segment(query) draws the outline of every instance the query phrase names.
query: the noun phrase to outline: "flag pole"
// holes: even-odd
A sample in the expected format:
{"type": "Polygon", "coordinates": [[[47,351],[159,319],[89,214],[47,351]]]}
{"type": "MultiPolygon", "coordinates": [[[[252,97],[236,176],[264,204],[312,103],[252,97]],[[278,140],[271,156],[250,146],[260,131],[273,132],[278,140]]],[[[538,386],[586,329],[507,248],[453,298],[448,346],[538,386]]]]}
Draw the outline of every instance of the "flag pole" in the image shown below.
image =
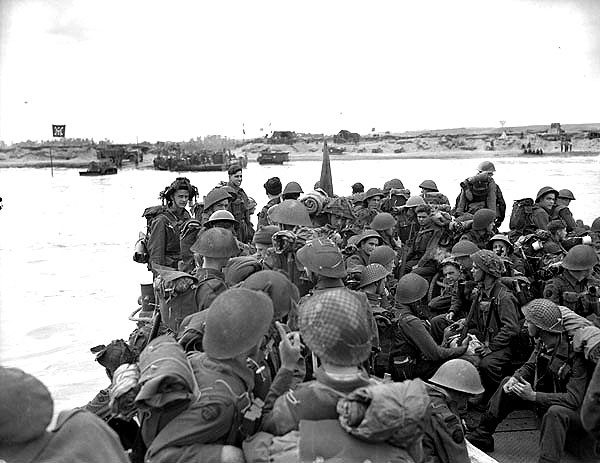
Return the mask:
{"type": "Polygon", "coordinates": [[[50,155],[50,161],[51,173],[51,177],[53,177],[53,164],[52,147],[50,143],[49,147],[50,155]]]}

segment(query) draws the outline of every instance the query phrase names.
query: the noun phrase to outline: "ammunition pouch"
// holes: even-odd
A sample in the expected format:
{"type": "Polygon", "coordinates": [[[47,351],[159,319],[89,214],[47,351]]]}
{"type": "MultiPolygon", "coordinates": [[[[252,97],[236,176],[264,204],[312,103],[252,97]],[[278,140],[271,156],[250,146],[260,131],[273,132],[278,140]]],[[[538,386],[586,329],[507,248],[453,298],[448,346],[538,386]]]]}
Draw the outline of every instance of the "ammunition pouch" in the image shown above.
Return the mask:
{"type": "Polygon", "coordinates": [[[579,298],[579,293],[569,291],[565,291],[562,295],[563,299],[564,302],[568,304],[575,304],[578,302],[579,298]]]}

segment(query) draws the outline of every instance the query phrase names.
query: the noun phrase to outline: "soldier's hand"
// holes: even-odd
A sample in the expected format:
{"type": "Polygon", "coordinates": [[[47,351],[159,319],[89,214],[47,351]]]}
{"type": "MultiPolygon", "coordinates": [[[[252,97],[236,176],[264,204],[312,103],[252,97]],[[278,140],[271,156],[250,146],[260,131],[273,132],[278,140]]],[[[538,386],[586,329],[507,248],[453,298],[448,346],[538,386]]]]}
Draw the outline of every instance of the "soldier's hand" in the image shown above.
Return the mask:
{"type": "Polygon", "coordinates": [[[394,239],[394,242],[398,248],[401,248],[402,246],[402,242],[400,238],[399,237],[394,239]]]}
{"type": "Polygon", "coordinates": [[[503,386],[503,388],[504,392],[508,393],[513,392],[513,388],[516,383],[518,383],[518,379],[516,377],[512,376],[511,376],[503,386]]]}
{"type": "Polygon", "coordinates": [[[517,396],[525,400],[531,401],[535,401],[536,397],[536,393],[533,390],[531,384],[520,378],[519,378],[517,382],[513,385],[512,390],[517,396]]]}
{"type": "Polygon", "coordinates": [[[299,332],[295,332],[287,333],[283,324],[279,322],[275,322],[276,327],[280,335],[281,339],[279,346],[279,350],[282,366],[282,368],[285,368],[289,370],[295,370],[297,367],[301,358],[301,351],[302,345],[300,341],[300,336],[299,332]]]}
{"type": "Polygon", "coordinates": [[[450,322],[452,322],[454,318],[454,312],[449,312],[445,315],[445,319],[450,322]]]}

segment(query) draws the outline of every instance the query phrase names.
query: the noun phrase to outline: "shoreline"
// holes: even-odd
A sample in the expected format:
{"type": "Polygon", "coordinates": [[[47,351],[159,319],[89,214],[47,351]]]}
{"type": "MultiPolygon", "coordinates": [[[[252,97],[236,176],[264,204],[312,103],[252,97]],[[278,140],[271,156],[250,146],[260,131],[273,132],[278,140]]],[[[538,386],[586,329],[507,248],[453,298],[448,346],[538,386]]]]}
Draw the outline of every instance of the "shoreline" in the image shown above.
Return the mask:
{"type": "MultiPolygon", "coordinates": [[[[524,154],[520,151],[510,150],[486,151],[459,151],[420,151],[400,153],[363,153],[351,152],[340,154],[329,154],[331,162],[342,160],[352,161],[377,160],[422,159],[469,159],[480,158],[493,159],[499,157],[509,157],[538,158],[545,157],[564,158],[584,156],[599,156],[599,151],[575,151],[566,153],[562,152],[546,152],[542,154],[524,154]]],[[[9,168],[51,168],[50,160],[30,159],[22,159],[12,159],[0,160],[0,169],[9,168]]],[[[75,157],[70,159],[57,159],[52,161],[52,166],[56,168],[67,168],[86,169],[90,162],[89,157],[75,157]]],[[[322,160],[322,151],[290,154],[290,162],[317,161],[322,160]]],[[[136,169],[153,169],[153,156],[149,155],[138,165],[136,169]]],[[[247,153],[249,162],[256,163],[256,153],[247,153]]],[[[132,168],[133,164],[126,163],[124,168],[132,168]]]]}

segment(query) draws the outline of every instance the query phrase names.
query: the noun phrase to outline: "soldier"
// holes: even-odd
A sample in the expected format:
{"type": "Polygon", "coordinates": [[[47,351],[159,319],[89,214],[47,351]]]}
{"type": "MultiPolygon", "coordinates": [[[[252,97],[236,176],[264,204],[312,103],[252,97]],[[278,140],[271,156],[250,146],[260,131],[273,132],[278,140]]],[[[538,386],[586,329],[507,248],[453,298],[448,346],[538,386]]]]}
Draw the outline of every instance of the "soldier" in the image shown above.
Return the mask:
{"type": "Polygon", "coordinates": [[[285,200],[290,199],[294,200],[298,200],[303,191],[300,185],[296,182],[292,181],[287,184],[284,189],[282,195],[282,199],[285,200]]]}
{"type": "Polygon", "coordinates": [[[491,250],[504,260],[505,270],[502,276],[515,276],[515,274],[525,275],[525,264],[523,260],[514,254],[514,246],[505,234],[496,234],[487,242],[487,249],[491,250]]]}
{"type": "Polygon", "coordinates": [[[415,207],[426,204],[421,196],[411,196],[401,208],[400,214],[396,217],[398,234],[397,234],[401,241],[405,245],[410,245],[414,240],[419,230],[419,226],[415,211],[415,207]]]}
{"type": "Polygon", "coordinates": [[[597,362],[583,402],[580,415],[584,429],[597,439],[595,440],[600,440],[600,363],[598,360],[597,362]]]}
{"type": "Polygon", "coordinates": [[[480,209],[485,208],[490,209],[495,212],[495,226],[499,228],[505,217],[506,205],[500,188],[493,179],[495,167],[490,161],[482,161],[477,168],[478,174],[461,182],[461,192],[457,200],[455,208],[455,216],[458,217],[466,213],[474,214],[480,209]]]}
{"type": "Polygon", "coordinates": [[[390,357],[390,367],[393,381],[400,381],[418,377],[424,379],[428,379],[445,360],[459,357],[466,352],[468,345],[468,338],[462,346],[450,348],[440,347],[432,337],[429,330],[430,326],[428,321],[420,306],[421,299],[427,294],[428,288],[427,280],[414,273],[410,273],[400,278],[397,286],[395,298],[396,302],[394,310],[397,315],[397,327],[390,357]]]}
{"type": "Polygon", "coordinates": [[[495,235],[495,227],[494,222],[496,217],[494,211],[484,208],[478,210],[473,217],[472,228],[461,236],[461,240],[466,239],[476,244],[479,249],[486,249],[488,241],[495,235]]]}
{"type": "Polygon", "coordinates": [[[140,368],[143,381],[136,402],[145,409],[141,434],[147,447],[145,461],[167,462],[178,461],[244,461],[242,451],[238,448],[253,422],[251,412],[253,402],[251,393],[254,388],[254,371],[248,367],[248,359],[254,360],[273,317],[274,311],[271,299],[263,293],[242,288],[234,288],[223,293],[213,302],[206,315],[202,344],[203,352],[190,355],[187,360],[182,348],[176,343],[163,336],[155,339],[144,351],[140,357],[140,368]],[[175,384],[181,386],[171,391],[163,392],[155,387],[160,374],[180,379],[175,384]],[[169,395],[175,395],[179,400],[164,403],[169,395]]]}
{"type": "Polygon", "coordinates": [[[536,228],[546,230],[550,219],[550,214],[555,204],[558,191],[549,186],[547,186],[540,189],[537,194],[532,210],[531,220],[536,228]]]}
{"type": "Polygon", "coordinates": [[[46,386],[36,378],[16,368],[0,367],[0,450],[0,460],[17,463],[84,461],[90,463],[126,463],[130,461],[117,436],[103,420],[83,409],[77,409],[60,412],[51,431],[46,431],[53,420],[53,400],[46,386]]]}
{"type": "Polygon", "coordinates": [[[358,290],[366,294],[374,314],[386,310],[390,310],[390,304],[387,297],[387,292],[385,288],[385,279],[390,273],[382,264],[368,264],[362,272],[360,282],[358,286],[358,290]]]}
{"type": "Polygon", "coordinates": [[[383,198],[383,192],[377,188],[370,188],[364,195],[362,203],[363,207],[356,212],[356,225],[360,228],[366,228],[380,211],[381,201],[383,198]]]}
{"type": "Polygon", "coordinates": [[[441,209],[447,211],[445,212],[450,212],[450,204],[448,199],[444,194],[440,193],[436,184],[433,180],[424,180],[419,186],[421,189],[421,197],[423,197],[424,201],[429,205],[435,210],[441,209]]]}
{"type": "Polygon", "coordinates": [[[398,238],[394,238],[394,234],[396,226],[396,223],[392,214],[385,212],[379,212],[373,219],[369,226],[369,228],[378,232],[382,240],[382,243],[390,247],[396,251],[399,251],[401,247],[401,242],[398,238]]]}
{"type": "Polygon", "coordinates": [[[573,193],[567,189],[563,189],[558,192],[558,194],[555,205],[550,215],[550,220],[561,220],[565,225],[568,233],[572,232],[577,226],[569,207],[571,201],[575,200],[573,193]]]}
{"type": "Polygon", "coordinates": [[[442,278],[441,282],[434,280],[430,283],[429,293],[434,295],[429,302],[428,307],[432,316],[441,314],[446,315],[450,309],[452,300],[452,294],[456,291],[455,286],[460,279],[461,275],[461,266],[453,257],[447,257],[440,263],[442,278]],[[442,286],[438,293],[436,286],[442,286]]]}
{"type": "Polygon", "coordinates": [[[248,243],[252,241],[253,227],[250,218],[249,212],[251,208],[248,196],[241,187],[243,175],[241,165],[231,165],[228,170],[229,180],[225,187],[232,197],[229,203],[229,210],[238,222],[238,227],[236,231],[237,238],[243,243],[248,243]]]}
{"type": "Polygon", "coordinates": [[[357,182],[352,185],[352,194],[349,198],[350,201],[355,205],[356,205],[362,202],[364,195],[364,185],[361,183],[357,182]]]}
{"type": "Polygon", "coordinates": [[[477,369],[468,361],[461,359],[453,359],[445,362],[428,381],[426,388],[431,401],[429,406],[431,413],[424,422],[424,438],[423,442],[424,456],[424,461],[434,463],[446,462],[451,463],[471,463],[467,450],[464,432],[459,415],[459,410],[466,408],[467,398],[480,394],[484,391],[477,369]]]}
{"type": "Polygon", "coordinates": [[[364,266],[368,265],[369,257],[376,247],[381,245],[383,241],[379,233],[373,230],[365,229],[359,236],[356,241],[357,252],[347,258],[345,262],[347,270],[358,266],[364,266]]]}
{"type": "Polygon", "coordinates": [[[398,280],[396,278],[395,273],[397,269],[397,254],[391,247],[384,245],[380,246],[377,246],[369,256],[369,264],[376,263],[383,265],[389,273],[389,274],[385,280],[385,286],[389,294],[388,298],[391,304],[394,298],[396,285],[398,280]]]}
{"type": "Polygon", "coordinates": [[[180,230],[185,221],[192,218],[185,208],[189,201],[197,195],[197,189],[184,177],[177,179],[160,194],[161,199],[166,203],[166,207],[161,210],[151,222],[147,245],[149,256],[149,264],[150,270],[154,265],[167,266],[176,270],[181,259],[180,230]]]}
{"type": "Polygon", "coordinates": [[[410,191],[404,188],[402,181],[398,179],[392,179],[385,182],[383,188],[384,198],[381,204],[381,211],[396,214],[399,207],[404,206],[410,195],[410,191]]]}
{"type": "Polygon", "coordinates": [[[253,238],[253,243],[256,250],[256,257],[260,259],[264,259],[267,254],[267,250],[272,247],[272,237],[278,230],[279,232],[279,227],[275,225],[270,225],[263,227],[259,227],[253,238]]]}
{"type": "Polygon", "coordinates": [[[265,189],[268,198],[268,202],[261,210],[258,215],[258,219],[257,226],[258,228],[269,225],[268,219],[267,212],[270,207],[280,203],[282,200],[281,196],[282,190],[282,185],[279,177],[273,177],[268,179],[263,186],[265,189]]]}
{"type": "Polygon", "coordinates": [[[342,254],[338,247],[330,240],[326,238],[318,238],[308,242],[296,252],[296,258],[299,265],[303,268],[307,278],[313,286],[312,293],[333,288],[344,288],[344,279],[347,275],[342,254]]]}
{"type": "Polygon", "coordinates": [[[317,230],[320,235],[332,239],[340,248],[344,247],[349,237],[360,231],[350,228],[350,226],[355,219],[355,217],[352,206],[347,198],[338,197],[333,199],[326,204],[322,212],[328,215],[328,223],[317,230]]]}
{"type": "Polygon", "coordinates": [[[228,210],[230,202],[233,197],[226,188],[215,188],[206,195],[204,199],[204,204],[200,216],[196,215],[196,219],[200,220],[202,226],[206,222],[213,213],[219,210],[228,210]]]}
{"type": "Polygon", "coordinates": [[[501,258],[491,251],[487,250],[479,250],[471,256],[473,263],[473,279],[477,283],[476,294],[473,299],[469,313],[465,322],[469,332],[474,333],[482,344],[475,352],[481,357],[479,368],[483,383],[487,394],[492,394],[501,380],[505,366],[512,360],[513,355],[512,346],[520,330],[518,307],[518,301],[500,281],[504,266],[501,258]]]}
{"type": "Polygon", "coordinates": [[[522,308],[529,335],[537,340],[535,349],[525,364],[510,377],[505,378],[492,396],[485,413],[476,429],[467,435],[467,439],[474,445],[486,452],[494,451],[493,434],[500,423],[514,410],[523,408],[533,403],[543,415],[540,432],[540,462],[560,462],[566,445],[580,455],[583,450],[593,451],[595,444],[592,438],[584,432],[578,411],[581,405],[588,382],[589,373],[582,354],[574,352],[572,344],[565,332],[561,312],[556,304],[544,299],[535,299],[522,308]],[[567,434],[571,437],[567,441],[567,434]]]}
{"type": "Polygon", "coordinates": [[[419,226],[419,231],[416,236],[412,245],[406,255],[406,261],[405,272],[413,271],[429,280],[434,276],[437,271],[438,261],[436,260],[444,231],[443,227],[438,226],[431,218],[431,210],[430,206],[423,204],[415,208],[417,219],[419,226]]]}
{"type": "Polygon", "coordinates": [[[582,316],[587,317],[594,314],[600,315],[599,291],[600,281],[592,276],[592,271],[599,261],[598,257],[591,246],[581,244],[571,248],[562,262],[563,273],[549,281],[544,288],[544,297],[560,305],[565,306],[582,316]]]}

